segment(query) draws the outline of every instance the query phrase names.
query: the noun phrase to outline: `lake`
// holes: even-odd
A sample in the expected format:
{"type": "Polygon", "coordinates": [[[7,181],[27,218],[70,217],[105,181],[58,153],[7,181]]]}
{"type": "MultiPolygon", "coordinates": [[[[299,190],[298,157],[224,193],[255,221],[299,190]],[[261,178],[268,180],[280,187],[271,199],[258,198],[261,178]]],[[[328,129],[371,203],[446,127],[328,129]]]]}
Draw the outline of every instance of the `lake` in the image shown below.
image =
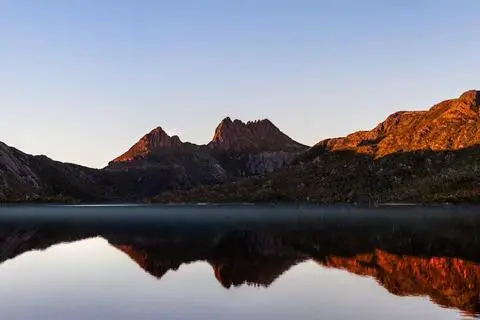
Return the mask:
{"type": "Polygon", "coordinates": [[[363,208],[340,206],[207,205],[197,206],[179,206],[6,206],[0,208],[0,312],[2,319],[321,319],[473,319],[480,313],[480,215],[477,207],[462,206],[363,208]]]}

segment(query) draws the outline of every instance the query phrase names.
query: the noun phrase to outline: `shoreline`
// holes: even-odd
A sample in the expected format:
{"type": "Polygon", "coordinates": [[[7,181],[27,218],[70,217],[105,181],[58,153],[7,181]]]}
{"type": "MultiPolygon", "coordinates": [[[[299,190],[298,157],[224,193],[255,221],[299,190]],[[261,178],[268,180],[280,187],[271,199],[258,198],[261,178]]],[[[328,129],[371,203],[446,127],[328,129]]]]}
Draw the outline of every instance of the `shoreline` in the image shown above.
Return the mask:
{"type": "Polygon", "coordinates": [[[42,205],[65,206],[88,207],[98,207],[107,206],[111,207],[138,206],[219,206],[225,205],[246,206],[260,206],[264,205],[273,206],[289,206],[293,205],[304,206],[345,206],[358,207],[381,208],[414,207],[446,206],[455,205],[465,205],[480,204],[478,201],[462,201],[458,202],[446,201],[404,202],[400,201],[379,203],[359,202],[350,203],[348,202],[297,202],[293,201],[289,202],[207,202],[163,202],[129,201],[53,201],[8,201],[4,202],[0,202],[0,207],[7,206],[31,206],[42,205]]]}

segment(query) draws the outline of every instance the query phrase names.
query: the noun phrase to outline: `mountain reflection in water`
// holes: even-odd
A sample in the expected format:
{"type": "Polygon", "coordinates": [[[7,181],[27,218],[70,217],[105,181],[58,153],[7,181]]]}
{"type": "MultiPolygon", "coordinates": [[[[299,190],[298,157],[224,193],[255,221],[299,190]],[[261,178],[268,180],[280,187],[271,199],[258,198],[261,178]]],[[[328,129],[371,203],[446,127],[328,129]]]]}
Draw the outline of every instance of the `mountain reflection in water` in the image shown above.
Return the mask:
{"type": "Polygon", "coordinates": [[[171,208],[170,211],[191,210],[193,214],[144,215],[126,214],[117,219],[106,219],[99,216],[82,216],[73,214],[71,218],[44,218],[40,215],[30,219],[0,218],[0,263],[4,262],[28,251],[45,249],[53,245],[97,237],[102,237],[112,246],[127,255],[146,272],[160,280],[169,270],[176,270],[183,264],[199,261],[207,262],[212,268],[214,276],[224,288],[245,285],[268,287],[295,265],[310,260],[323,267],[344,270],[357,275],[371,277],[392,294],[398,296],[425,296],[440,306],[459,310],[465,315],[475,317],[480,313],[480,243],[478,237],[480,218],[473,210],[457,212],[426,210],[374,210],[364,214],[316,214],[312,211],[265,215],[261,216],[252,209],[238,213],[231,212],[226,208],[205,208],[198,214],[196,208],[171,208]],[[217,214],[207,214],[208,210],[216,210],[217,214]],[[222,209],[226,214],[218,214],[222,209]]]}

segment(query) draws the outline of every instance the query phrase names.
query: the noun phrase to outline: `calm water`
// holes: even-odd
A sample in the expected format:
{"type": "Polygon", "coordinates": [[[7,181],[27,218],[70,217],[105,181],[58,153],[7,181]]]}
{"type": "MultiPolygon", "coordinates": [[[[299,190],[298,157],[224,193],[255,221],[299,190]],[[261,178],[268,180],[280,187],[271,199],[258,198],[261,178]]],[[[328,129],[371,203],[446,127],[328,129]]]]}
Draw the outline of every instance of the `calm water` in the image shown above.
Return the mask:
{"type": "Polygon", "coordinates": [[[475,207],[465,207],[356,209],[341,207],[205,206],[77,207],[44,206],[40,207],[0,207],[0,318],[5,319],[337,319],[472,319],[480,312],[480,241],[478,237],[480,214],[475,207]]]}

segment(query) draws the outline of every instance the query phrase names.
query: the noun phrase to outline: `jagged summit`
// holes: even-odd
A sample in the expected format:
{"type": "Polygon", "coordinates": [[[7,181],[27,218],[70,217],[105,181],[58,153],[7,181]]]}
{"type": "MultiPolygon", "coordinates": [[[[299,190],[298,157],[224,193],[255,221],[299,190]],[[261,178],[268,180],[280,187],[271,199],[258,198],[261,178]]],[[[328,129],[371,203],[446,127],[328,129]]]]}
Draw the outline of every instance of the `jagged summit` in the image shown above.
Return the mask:
{"type": "Polygon", "coordinates": [[[285,151],[305,151],[307,147],[293,140],[279,130],[270,120],[266,119],[244,122],[237,119],[233,120],[229,117],[225,117],[217,127],[211,142],[206,145],[197,145],[187,142],[182,142],[178,136],[169,136],[160,126],[155,128],[143,137],[125,153],[110,162],[109,164],[129,162],[160,150],[183,151],[207,151],[212,150],[244,152],[285,151]]]}
{"type": "Polygon", "coordinates": [[[261,151],[301,151],[307,147],[293,140],[278,129],[270,120],[266,119],[244,122],[240,120],[236,119],[232,121],[230,117],[225,117],[215,130],[212,140],[208,145],[211,149],[216,149],[232,151],[246,151],[250,150],[261,151]]]}
{"type": "Polygon", "coordinates": [[[459,102],[463,103],[466,105],[474,112],[478,115],[480,106],[480,91],[475,90],[471,90],[464,93],[458,98],[459,102]]]}
{"type": "Polygon", "coordinates": [[[130,161],[138,157],[143,156],[151,152],[161,149],[167,149],[180,150],[184,147],[184,143],[180,139],[178,136],[170,136],[159,126],[150,131],[149,133],[144,136],[134,145],[126,152],[112,161],[113,163],[118,162],[123,162],[130,161]]]}
{"type": "Polygon", "coordinates": [[[212,140],[215,140],[217,133],[221,133],[221,131],[233,126],[234,127],[247,127],[251,128],[255,126],[271,127],[273,129],[280,130],[268,119],[260,119],[251,121],[247,121],[246,123],[238,119],[234,119],[233,122],[230,117],[225,117],[219,124],[216,129],[213,137],[212,140]]]}
{"type": "Polygon", "coordinates": [[[459,98],[459,100],[463,101],[463,102],[477,106],[480,104],[480,91],[476,90],[471,90],[464,92],[459,98]]]}

